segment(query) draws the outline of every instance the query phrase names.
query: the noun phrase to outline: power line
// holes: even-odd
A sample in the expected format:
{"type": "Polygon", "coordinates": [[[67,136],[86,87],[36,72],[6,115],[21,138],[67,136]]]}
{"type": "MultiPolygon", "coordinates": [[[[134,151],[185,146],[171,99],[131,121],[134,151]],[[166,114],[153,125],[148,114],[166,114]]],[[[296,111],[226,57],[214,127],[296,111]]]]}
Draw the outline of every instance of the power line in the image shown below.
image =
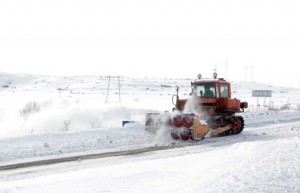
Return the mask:
{"type": "Polygon", "coordinates": [[[106,98],[106,104],[108,101],[108,99],[110,88],[111,79],[115,79],[116,77],[117,81],[118,89],[119,93],[118,91],[119,97],[119,102],[121,102],[121,89],[120,76],[109,76],[107,77],[108,79],[107,93],[106,98]]]}
{"type": "Polygon", "coordinates": [[[228,59],[226,59],[225,68],[225,80],[228,80],[228,65],[229,67],[228,59]]]}
{"type": "Polygon", "coordinates": [[[109,75],[108,78],[108,84],[107,91],[106,100],[106,104],[108,102],[108,98],[110,87],[110,81],[111,77],[109,75]]]}
{"type": "Polygon", "coordinates": [[[250,66],[251,70],[251,82],[253,82],[253,70],[254,66],[252,65],[250,66]]]}
{"type": "Polygon", "coordinates": [[[245,80],[244,80],[246,83],[247,79],[247,74],[248,66],[246,64],[245,69],[245,80]]]}

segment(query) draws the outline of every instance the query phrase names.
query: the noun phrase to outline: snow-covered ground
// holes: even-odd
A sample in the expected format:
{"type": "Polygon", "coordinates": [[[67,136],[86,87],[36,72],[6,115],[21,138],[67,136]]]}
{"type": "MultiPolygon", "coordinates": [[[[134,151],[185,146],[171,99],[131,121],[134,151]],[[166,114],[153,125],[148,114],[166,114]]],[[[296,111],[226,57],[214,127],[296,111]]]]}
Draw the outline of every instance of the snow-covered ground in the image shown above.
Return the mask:
{"type": "Polygon", "coordinates": [[[192,192],[300,192],[300,122],[293,123],[281,124],[254,128],[250,128],[238,136],[205,139],[197,145],[183,148],[166,150],[141,154],[133,156],[124,156],[104,158],[92,160],[79,160],[75,162],[30,168],[21,169],[14,171],[3,171],[0,177],[1,181],[0,192],[12,193],[17,192],[43,193],[52,192],[58,193],[69,192],[77,193],[88,192],[192,192]]]}
{"type": "Polygon", "coordinates": [[[291,192],[300,192],[300,123],[299,98],[300,90],[258,83],[232,82],[233,96],[249,103],[249,107],[243,115],[246,125],[241,135],[218,138],[207,138],[198,142],[189,141],[187,142],[173,141],[165,130],[155,135],[144,130],[144,115],[148,112],[171,110],[173,106],[171,100],[176,85],[180,87],[179,93],[182,98],[187,98],[190,91],[190,82],[194,79],[142,78],[120,77],[120,95],[118,77],[111,77],[109,93],[107,94],[108,76],[90,76],[56,77],[0,73],[0,166],[10,163],[92,152],[104,152],[164,145],[171,146],[179,143],[190,145],[183,148],[166,150],[131,156],[123,156],[68,163],[11,171],[0,171],[0,192],[129,192],[291,192]],[[250,92],[255,89],[273,90],[273,98],[253,98],[250,92]],[[123,120],[130,120],[136,122],[122,127],[123,120]]]}

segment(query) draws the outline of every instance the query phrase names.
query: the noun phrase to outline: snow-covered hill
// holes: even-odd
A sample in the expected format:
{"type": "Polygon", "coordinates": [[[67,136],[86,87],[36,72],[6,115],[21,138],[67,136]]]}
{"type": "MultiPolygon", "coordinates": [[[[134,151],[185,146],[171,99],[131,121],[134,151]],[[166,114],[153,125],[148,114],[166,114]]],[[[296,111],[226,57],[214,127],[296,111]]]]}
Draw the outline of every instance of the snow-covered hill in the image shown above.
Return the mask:
{"type": "MultiPolygon", "coordinates": [[[[123,120],[130,120],[140,122],[144,122],[144,116],[146,112],[159,111],[169,111],[173,108],[172,99],[172,95],[175,94],[175,85],[180,87],[179,93],[181,98],[187,98],[190,91],[190,83],[194,78],[179,79],[163,78],[138,78],[120,77],[119,82],[117,77],[111,77],[109,82],[108,76],[83,76],[61,77],[20,74],[12,74],[0,73],[0,138],[23,136],[24,135],[75,130],[82,130],[100,128],[113,128],[120,127],[123,120]],[[108,83],[110,83],[108,92],[108,83]]],[[[249,109],[246,110],[249,117],[266,112],[269,107],[277,111],[270,112],[281,113],[280,109],[287,110],[295,110],[299,108],[300,100],[297,96],[300,94],[300,90],[289,88],[285,88],[259,83],[255,83],[233,82],[232,87],[233,96],[249,103],[249,109]],[[261,98],[258,99],[251,96],[252,89],[267,89],[273,91],[273,97],[265,99],[261,98]]]]}
{"type": "Polygon", "coordinates": [[[179,144],[188,145],[184,148],[167,150],[139,155],[76,162],[43,167],[0,172],[0,192],[112,192],[272,192],[300,192],[299,166],[300,158],[300,123],[299,98],[300,90],[259,83],[232,82],[233,97],[249,102],[249,107],[242,115],[246,124],[244,131],[240,135],[218,138],[207,138],[199,142],[189,141],[185,142],[172,140],[168,131],[162,129],[155,135],[144,130],[144,117],[147,112],[171,110],[173,106],[171,99],[175,91],[175,86],[180,86],[179,97],[188,98],[192,79],[144,78],[118,77],[98,76],[83,76],[61,77],[21,74],[12,74],[0,73],[0,166],[13,163],[82,154],[97,153],[163,145],[168,146],[179,144]],[[273,94],[272,98],[253,98],[251,94],[253,89],[272,90],[273,94]],[[130,120],[135,122],[122,127],[123,120],[130,120]]]}

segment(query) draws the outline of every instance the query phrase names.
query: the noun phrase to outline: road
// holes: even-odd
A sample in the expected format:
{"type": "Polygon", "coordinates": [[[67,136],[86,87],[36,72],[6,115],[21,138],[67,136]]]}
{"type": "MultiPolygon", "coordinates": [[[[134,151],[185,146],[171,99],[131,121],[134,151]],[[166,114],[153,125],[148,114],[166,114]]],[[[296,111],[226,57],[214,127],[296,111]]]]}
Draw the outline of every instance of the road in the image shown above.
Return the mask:
{"type": "Polygon", "coordinates": [[[88,168],[96,167],[100,161],[104,165],[110,165],[139,160],[146,160],[159,159],[179,156],[183,156],[187,154],[196,154],[214,150],[217,149],[227,148],[236,144],[249,142],[272,141],[282,138],[288,138],[300,136],[300,121],[291,123],[277,124],[268,126],[247,128],[244,132],[239,135],[216,138],[207,138],[198,142],[185,142],[177,144],[144,147],[118,151],[94,153],[85,153],[85,152],[69,155],[47,159],[42,158],[32,161],[20,162],[16,162],[0,165],[0,177],[1,181],[6,181],[38,176],[43,176],[48,174],[57,173],[88,168]]]}

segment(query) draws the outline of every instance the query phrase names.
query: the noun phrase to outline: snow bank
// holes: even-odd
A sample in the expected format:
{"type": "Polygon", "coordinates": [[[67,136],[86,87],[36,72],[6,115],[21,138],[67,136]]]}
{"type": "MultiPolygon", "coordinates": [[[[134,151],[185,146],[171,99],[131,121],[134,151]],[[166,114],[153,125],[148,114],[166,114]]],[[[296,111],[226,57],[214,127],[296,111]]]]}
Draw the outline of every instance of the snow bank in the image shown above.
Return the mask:
{"type": "Polygon", "coordinates": [[[159,193],[172,192],[203,192],[212,193],[267,192],[271,193],[284,192],[300,192],[300,170],[299,166],[300,160],[300,140],[299,135],[294,137],[280,138],[264,141],[246,142],[225,146],[204,151],[199,147],[188,147],[184,149],[185,153],[178,156],[178,150],[175,152],[172,150],[161,151],[154,154],[146,155],[141,159],[139,156],[130,158],[122,157],[106,160],[90,168],[87,165],[81,169],[66,171],[57,173],[58,171],[48,175],[3,182],[0,191],[12,193],[17,192],[32,193],[45,192],[59,193],[68,192],[78,193],[85,192],[120,192],[124,193],[131,192],[159,193]],[[117,162],[117,159],[122,161],[117,162]]]}

